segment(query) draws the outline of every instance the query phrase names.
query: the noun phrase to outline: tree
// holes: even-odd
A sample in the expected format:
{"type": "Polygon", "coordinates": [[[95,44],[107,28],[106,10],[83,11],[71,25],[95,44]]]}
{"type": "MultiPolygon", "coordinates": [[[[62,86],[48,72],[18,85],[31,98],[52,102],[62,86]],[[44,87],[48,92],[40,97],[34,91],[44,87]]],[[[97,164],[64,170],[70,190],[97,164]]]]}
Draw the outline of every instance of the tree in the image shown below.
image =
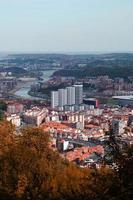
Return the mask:
{"type": "Polygon", "coordinates": [[[123,200],[128,200],[132,199],[133,193],[133,169],[132,171],[133,163],[133,145],[129,146],[123,146],[123,148],[120,147],[120,143],[118,142],[117,138],[112,129],[110,125],[109,135],[109,139],[106,145],[107,153],[106,151],[105,158],[105,164],[107,163],[113,167],[114,171],[116,171],[119,179],[120,185],[119,198],[123,200]]]}
{"type": "Polygon", "coordinates": [[[10,123],[5,122],[1,121],[0,124],[0,199],[3,200],[46,200],[70,200],[80,199],[87,200],[117,200],[121,199],[123,193],[126,198],[127,190],[132,188],[123,186],[126,182],[123,171],[121,171],[123,178],[120,179],[118,172],[113,169],[105,167],[100,168],[102,169],[82,169],[71,163],[61,158],[57,151],[53,151],[50,147],[49,143],[50,141],[49,134],[45,132],[41,129],[36,127],[31,127],[24,129],[18,134],[10,123]]]}

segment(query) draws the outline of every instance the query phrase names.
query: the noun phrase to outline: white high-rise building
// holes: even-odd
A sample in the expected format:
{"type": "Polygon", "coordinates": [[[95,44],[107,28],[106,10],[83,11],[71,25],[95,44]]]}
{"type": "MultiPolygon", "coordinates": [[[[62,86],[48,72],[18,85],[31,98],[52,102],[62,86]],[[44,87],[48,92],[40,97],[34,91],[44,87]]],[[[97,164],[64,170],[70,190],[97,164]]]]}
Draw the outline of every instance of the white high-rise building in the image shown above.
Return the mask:
{"type": "Polygon", "coordinates": [[[74,105],[75,103],[75,87],[73,86],[65,88],[67,89],[67,105],[74,105]]]}
{"type": "Polygon", "coordinates": [[[75,90],[75,104],[78,105],[83,103],[83,85],[77,85],[79,84],[75,85],[74,84],[75,90]]]}
{"type": "Polygon", "coordinates": [[[58,107],[62,107],[66,105],[70,106],[75,105],[79,105],[83,103],[83,85],[78,85],[78,84],[76,85],[67,87],[64,89],[58,89],[58,91],[53,91],[51,94],[51,107],[53,108],[58,107]]]}
{"type": "Polygon", "coordinates": [[[59,104],[59,96],[58,91],[52,91],[51,94],[51,107],[54,108],[58,106],[59,104]]]}
{"type": "Polygon", "coordinates": [[[59,89],[58,91],[59,101],[59,105],[58,103],[59,107],[64,107],[62,106],[67,105],[67,89],[59,89]]]}

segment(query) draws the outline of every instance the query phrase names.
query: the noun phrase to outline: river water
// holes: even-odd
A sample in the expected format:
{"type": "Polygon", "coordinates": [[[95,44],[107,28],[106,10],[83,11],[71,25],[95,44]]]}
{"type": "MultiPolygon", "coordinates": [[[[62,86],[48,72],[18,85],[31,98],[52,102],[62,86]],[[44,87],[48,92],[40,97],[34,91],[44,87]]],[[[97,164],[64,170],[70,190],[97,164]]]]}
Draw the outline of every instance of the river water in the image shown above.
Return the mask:
{"type": "MultiPolygon", "coordinates": [[[[42,98],[34,97],[30,96],[28,93],[30,90],[31,86],[33,83],[37,83],[39,81],[36,81],[32,82],[28,82],[21,88],[15,92],[15,95],[18,97],[25,99],[38,100],[42,98]]],[[[46,70],[42,72],[44,74],[40,77],[44,80],[42,81],[45,82],[49,80],[52,75],[56,70],[46,70]]]]}

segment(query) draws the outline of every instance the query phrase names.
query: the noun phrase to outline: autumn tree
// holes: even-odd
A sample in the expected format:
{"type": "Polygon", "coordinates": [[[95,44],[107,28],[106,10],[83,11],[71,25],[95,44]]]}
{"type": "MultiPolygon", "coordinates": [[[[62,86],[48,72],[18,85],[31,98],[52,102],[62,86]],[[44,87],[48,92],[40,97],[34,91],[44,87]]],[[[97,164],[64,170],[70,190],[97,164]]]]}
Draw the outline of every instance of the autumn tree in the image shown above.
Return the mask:
{"type": "Polygon", "coordinates": [[[121,145],[116,134],[115,134],[113,130],[110,125],[109,133],[108,131],[109,139],[106,144],[106,148],[105,149],[107,150],[105,154],[105,164],[108,164],[112,166],[114,170],[115,173],[116,171],[119,180],[120,186],[119,194],[119,198],[123,200],[128,200],[132,199],[133,193],[133,169],[132,171],[133,163],[133,145],[129,146],[127,145],[123,145],[121,148],[121,145]]]}
{"type": "Polygon", "coordinates": [[[85,200],[119,200],[121,196],[121,184],[120,179],[117,172],[111,169],[104,167],[100,169],[82,169],[71,163],[63,159],[59,156],[58,152],[54,151],[50,148],[49,142],[50,142],[49,134],[45,132],[40,128],[34,127],[29,127],[22,130],[18,133],[10,123],[4,122],[0,122],[0,200],[57,200],[73,200],[77,199],[78,200],[82,199],[85,200]]]}

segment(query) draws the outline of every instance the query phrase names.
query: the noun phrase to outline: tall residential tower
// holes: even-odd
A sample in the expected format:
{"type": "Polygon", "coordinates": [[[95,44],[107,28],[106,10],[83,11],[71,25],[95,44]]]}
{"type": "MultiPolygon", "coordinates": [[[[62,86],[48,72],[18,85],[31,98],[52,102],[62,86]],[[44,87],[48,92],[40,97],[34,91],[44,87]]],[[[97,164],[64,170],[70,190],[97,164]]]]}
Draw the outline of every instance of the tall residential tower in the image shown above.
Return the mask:
{"type": "Polygon", "coordinates": [[[73,86],[65,88],[67,89],[67,105],[74,105],[75,103],[75,87],[73,86]]]}
{"type": "Polygon", "coordinates": [[[83,85],[79,84],[81,85],[76,84],[75,86],[74,84],[75,90],[75,104],[78,105],[83,103],[83,85]]]}
{"type": "Polygon", "coordinates": [[[58,91],[52,91],[51,94],[51,107],[54,108],[58,106],[59,104],[59,98],[58,91]]]}
{"type": "Polygon", "coordinates": [[[70,106],[73,105],[79,105],[83,103],[83,85],[80,84],[79,86],[78,84],[76,85],[67,87],[64,89],[58,89],[58,91],[53,91],[51,94],[51,107],[53,108],[58,107],[62,107],[66,105],[70,106]]]}
{"type": "Polygon", "coordinates": [[[67,105],[67,89],[60,89],[58,90],[59,102],[59,107],[64,107],[62,106],[67,105]]]}

